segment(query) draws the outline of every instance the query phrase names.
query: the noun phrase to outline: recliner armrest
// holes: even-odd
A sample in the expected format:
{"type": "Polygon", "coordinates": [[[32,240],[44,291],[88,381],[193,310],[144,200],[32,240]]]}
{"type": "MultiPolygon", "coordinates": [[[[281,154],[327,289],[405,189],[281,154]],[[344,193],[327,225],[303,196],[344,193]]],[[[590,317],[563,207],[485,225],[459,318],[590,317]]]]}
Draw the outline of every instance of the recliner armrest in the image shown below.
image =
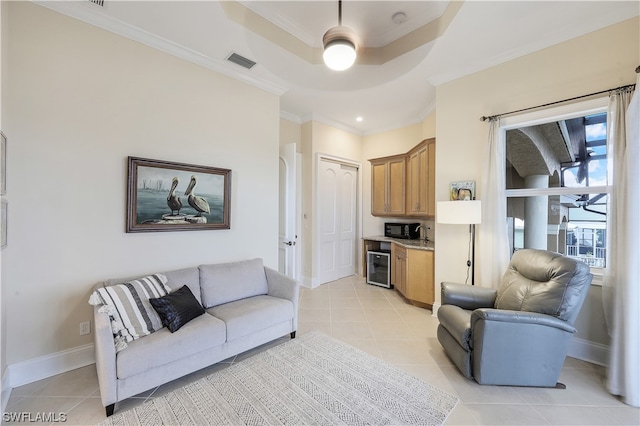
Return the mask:
{"type": "Polygon", "coordinates": [[[442,327],[448,332],[451,337],[455,339],[458,343],[465,351],[469,351],[471,348],[470,339],[471,333],[470,322],[471,312],[454,305],[443,305],[438,309],[437,316],[441,327],[442,327]]]}
{"type": "Polygon", "coordinates": [[[529,324],[553,327],[571,333],[575,333],[576,329],[572,325],[565,321],[549,315],[533,312],[482,308],[473,311],[471,317],[471,328],[473,331],[476,322],[481,320],[488,321],[501,322],[517,324],[529,324]]]}
{"type": "Polygon", "coordinates": [[[468,310],[474,310],[480,308],[493,308],[497,293],[495,289],[484,288],[449,282],[441,282],[441,305],[455,305],[468,310]]]}

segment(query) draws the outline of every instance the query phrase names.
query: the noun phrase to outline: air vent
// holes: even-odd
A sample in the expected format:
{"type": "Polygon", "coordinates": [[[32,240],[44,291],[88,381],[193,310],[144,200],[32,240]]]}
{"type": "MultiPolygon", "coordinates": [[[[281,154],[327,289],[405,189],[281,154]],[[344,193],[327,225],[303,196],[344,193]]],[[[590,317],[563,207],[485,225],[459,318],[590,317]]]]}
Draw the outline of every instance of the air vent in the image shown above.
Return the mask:
{"type": "Polygon", "coordinates": [[[88,0],[89,2],[101,7],[104,7],[105,0],[88,0]]]}
{"type": "Polygon", "coordinates": [[[247,69],[251,69],[257,63],[236,53],[232,53],[227,59],[229,61],[243,67],[247,69]]]}

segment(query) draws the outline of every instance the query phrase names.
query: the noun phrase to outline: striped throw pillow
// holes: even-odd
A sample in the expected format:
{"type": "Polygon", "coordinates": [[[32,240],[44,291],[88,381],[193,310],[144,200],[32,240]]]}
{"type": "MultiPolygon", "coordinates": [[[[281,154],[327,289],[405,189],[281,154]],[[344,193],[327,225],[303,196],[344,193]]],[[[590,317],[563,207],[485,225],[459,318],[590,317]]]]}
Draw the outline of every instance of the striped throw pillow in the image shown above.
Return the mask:
{"type": "Polygon", "coordinates": [[[149,301],[150,298],[156,298],[164,296],[170,293],[170,288],[166,286],[167,278],[161,274],[153,274],[130,282],[107,286],[97,289],[97,293],[103,306],[99,311],[106,312],[110,317],[117,351],[126,347],[126,343],[150,334],[162,328],[162,321],[149,301]]]}

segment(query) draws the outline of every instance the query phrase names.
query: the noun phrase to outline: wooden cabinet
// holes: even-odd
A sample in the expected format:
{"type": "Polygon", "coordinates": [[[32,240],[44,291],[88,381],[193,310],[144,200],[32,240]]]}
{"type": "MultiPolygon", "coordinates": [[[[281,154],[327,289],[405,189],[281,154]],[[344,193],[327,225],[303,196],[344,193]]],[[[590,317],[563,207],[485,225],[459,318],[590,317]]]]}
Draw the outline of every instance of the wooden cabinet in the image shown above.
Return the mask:
{"type": "Polygon", "coordinates": [[[371,215],[376,216],[409,217],[435,217],[435,138],[423,141],[406,154],[369,160],[371,164],[372,183],[371,196],[371,215]]]}
{"type": "Polygon", "coordinates": [[[406,269],[407,273],[406,278],[406,290],[405,297],[411,301],[432,306],[434,302],[434,252],[430,250],[424,250],[408,249],[407,254],[406,269]]]}
{"type": "Polygon", "coordinates": [[[419,306],[429,305],[430,308],[434,302],[434,251],[430,250],[408,249],[399,245],[394,243],[392,246],[392,268],[391,272],[392,277],[391,281],[397,291],[398,291],[407,299],[419,306]]]}
{"type": "Polygon", "coordinates": [[[403,216],[405,213],[405,206],[406,202],[405,193],[406,160],[404,155],[370,160],[372,169],[371,210],[372,215],[377,216],[403,216]]]}
{"type": "Polygon", "coordinates": [[[397,244],[392,244],[391,255],[391,282],[394,286],[394,288],[406,297],[406,286],[407,264],[407,249],[397,244]]]}
{"type": "Polygon", "coordinates": [[[407,197],[406,216],[435,216],[435,139],[428,139],[423,141],[411,150],[407,155],[407,197]]]}

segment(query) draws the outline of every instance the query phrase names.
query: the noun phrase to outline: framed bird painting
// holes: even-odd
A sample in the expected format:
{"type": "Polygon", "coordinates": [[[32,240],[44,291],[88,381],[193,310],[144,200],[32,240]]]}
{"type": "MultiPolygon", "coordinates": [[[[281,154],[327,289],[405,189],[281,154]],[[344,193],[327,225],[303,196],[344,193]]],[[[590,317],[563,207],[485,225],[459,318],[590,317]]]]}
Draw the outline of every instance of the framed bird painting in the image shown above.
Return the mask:
{"type": "Polygon", "coordinates": [[[128,187],[126,232],[152,232],[230,229],[230,204],[231,170],[219,168],[135,157],[128,157],[128,187]]]}

